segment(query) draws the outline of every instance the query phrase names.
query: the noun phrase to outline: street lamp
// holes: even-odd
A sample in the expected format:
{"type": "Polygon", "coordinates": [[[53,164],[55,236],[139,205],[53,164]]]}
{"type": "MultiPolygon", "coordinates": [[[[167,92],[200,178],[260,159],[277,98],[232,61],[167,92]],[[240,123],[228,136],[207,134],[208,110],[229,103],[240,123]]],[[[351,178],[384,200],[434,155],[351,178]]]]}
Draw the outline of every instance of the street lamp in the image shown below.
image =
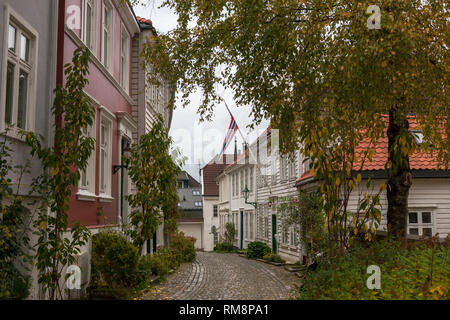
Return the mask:
{"type": "Polygon", "coordinates": [[[130,143],[129,141],[125,141],[122,145],[122,159],[124,159],[123,164],[113,166],[113,174],[115,174],[121,169],[128,169],[129,165],[129,159],[131,152],[131,148],[130,143]]]}
{"type": "Polygon", "coordinates": [[[250,204],[254,206],[256,210],[257,206],[257,203],[255,202],[250,202],[246,201],[248,200],[249,191],[250,192],[247,186],[247,184],[243,190],[242,189],[242,193],[243,195],[245,200],[245,204],[250,204]]]}

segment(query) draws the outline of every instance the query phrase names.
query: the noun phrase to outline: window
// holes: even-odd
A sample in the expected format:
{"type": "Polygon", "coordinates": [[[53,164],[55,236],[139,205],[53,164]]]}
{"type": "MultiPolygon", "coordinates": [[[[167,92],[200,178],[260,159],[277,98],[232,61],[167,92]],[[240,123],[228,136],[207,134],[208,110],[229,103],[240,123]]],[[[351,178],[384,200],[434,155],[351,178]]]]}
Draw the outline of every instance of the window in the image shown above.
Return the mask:
{"type": "Polygon", "coordinates": [[[433,226],[434,228],[433,219],[433,213],[430,211],[424,211],[419,210],[415,211],[410,211],[408,214],[408,234],[414,235],[432,237],[434,233],[433,232],[433,226]]]}
{"type": "Polygon", "coordinates": [[[238,186],[238,194],[236,195],[241,195],[242,192],[241,192],[244,188],[244,173],[242,170],[240,173],[240,186],[238,186]]]}
{"type": "Polygon", "coordinates": [[[5,81],[2,85],[1,91],[6,93],[0,95],[3,115],[2,127],[9,126],[16,129],[29,130],[34,130],[34,84],[35,66],[37,59],[36,55],[37,51],[35,46],[37,37],[37,32],[33,30],[31,26],[25,27],[26,23],[20,20],[11,14],[9,18],[7,33],[7,51],[5,47],[6,58],[5,75],[5,81]]]}
{"type": "Polygon", "coordinates": [[[265,239],[269,239],[269,219],[266,215],[266,217],[264,217],[264,235],[265,239]]]}
{"type": "Polygon", "coordinates": [[[246,211],[244,214],[244,235],[245,239],[248,239],[248,215],[249,215],[246,211]]]}
{"type": "Polygon", "coordinates": [[[96,0],[84,0],[83,26],[82,27],[82,39],[85,44],[92,52],[96,53],[96,39],[97,11],[96,0]]]}
{"type": "Polygon", "coordinates": [[[217,205],[213,205],[213,217],[217,217],[218,215],[218,206],[217,205]]]}
{"type": "Polygon", "coordinates": [[[294,228],[291,228],[290,235],[290,244],[293,246],[297,246],[298,244],[298,230],[295,226],[294,228]]]}
{"type": "Polygon", "coordinates": [[[284,244],[288,244],[289,231],[284,229],[283,227],[282,236],[282,243],[284,244]]]}
{"type": "Polygon", "coordinates": [[[120,83],[127,93],[128,93],[129,89],[129,62],[130,46],[129,37],[128,33],[123,25],[122,24],[121,41],[121,45],[120,68],[120,83]]]}
{"type": "Polygon", "coordinates": [[[108,0],[104,0],[103,2],[102,37],[103,37],[102,44],[102,61],[104,65],[108,70],[112,70],[113,42],[112,38],[113,34],[113,11],[112,6],[108,0]]]}
{"type": "MultiPolygon", "coordinates": [[[[84,195],[85,196],[90,195],[95,197],[95,156],[96,152],[94,150],[88,160],[87,166],[85,170],[80,172],[79,190],[78,192],[79,198],[84,195]]],[[[86,137],[90,137],[95,139],[95,132],[96,124],[94,119],[94,124],[87,128],[82,128],[82,136],[86,137]]],[[[87,200],[92,200],[91,198],[87,200]]]]}
{"type": "Polygon", "coordinates": [[[254,188],[254,177],[253,168],[250,168],[249,171],[249,188],[250,192],[252,192],[254,188]]]}
{"type": "Polygon", "coordinates": [[[183,181],[177,181],[177,188],[179,189],[183,189],[184,185],[183,181]]]}
{"type": "Polygon", "coordinates": [[[280,156],[280,177],[282,181],[287,179],[288,178],[287,165],[287,157],[285,156],[280,156]]]}
{"type": "Polygon", "coordinates": [[[106,195],[111,196],[111,184],[112,162],[112,122],[108,119],[106,117],[102,117],[100,128],[100,172],[99,185],[100,193],[106,195]]]}
{"type": "Polygon", "coordinates": [[[201,207],[202,206],[202,202],[195,202],[195,206],[197,207],[201,207]]]}
{"type": "Polygon", "coordinates": [[[289,159],[288,169],[289,173],[289,179],[295,179],[297,178],[296,169],[296,163],[295,159],[291,159],[293,158],[289,159]]]}
{"type": "Polygon", "coordinates": [[[254,238],[254,233],[253,229],[254,223],[253,218],[254,220],[254,214],[252,213],[248,214],[250,215],[249,227],[250,235],[250,240],[253,240],[254,238]]]}
{"type": "Polygon", "coordinates": [[[200,195],[200,191],[196,190],[192,190],[194,191],[192,192],[194,196],[199,196],[200,195]]]}

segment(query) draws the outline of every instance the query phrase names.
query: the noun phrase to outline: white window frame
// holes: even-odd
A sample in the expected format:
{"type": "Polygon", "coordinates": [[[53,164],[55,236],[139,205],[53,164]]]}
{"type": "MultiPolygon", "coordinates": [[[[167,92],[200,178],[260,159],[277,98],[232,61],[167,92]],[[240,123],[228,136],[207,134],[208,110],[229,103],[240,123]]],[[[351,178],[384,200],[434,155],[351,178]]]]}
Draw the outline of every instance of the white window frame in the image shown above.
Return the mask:
{"type": "MultiPolygon", "coordinates": [[[[85,201],[95,201],[96,193],[95,195],[96,189],[95,190],[96,182],[96,168],[97,148],[95,147],[90,157],[89,157],[87,166],[85,171],[80,173],[80,180],[78,186],[77,199],[85,201]],[[86,185],[83,184],[83,174],[86,175],[86,185]]],[[[94,138],[96,141],[97,117],[95,114],[93,125],[85,129],[82,135],[94,138]]],[[[98,105],[93,104],[96,109],[98,105]]]]}
{"type": "Polygon", "coordinates": [[[423,229],[425,229],[430,228],[432,236],[434,236],[436,231],[435,226],[435,210],[430,208],[409,208],[408,212],[407,221],[407,231],[409,235],[410,233],[410,229],[414,229],[417,228],[418,230],[418,236],[423,236],[423,229]],[[425,212],[429,212],[431,216],[431,222],[429,223],[423,223],[422,218],[422,213],[424,213],[425,212]],[[416,223],[410,223],[409,218],[409,214],[412,213],[417,213],[418,222],[416,223]]]}
{"type": "Polygon", "coordinates": [[[129,93],[130,73],[130,36],[124,24],[121,22],[121,32],[120,55],[120,84],[127,94],[129,93]],[[126,50],[123,53],[124,43],[125,41],[125,46],[126,50]]]}
{"type": "Polygon", "coordinates": [[[288,163],[288,175],[290,180],[293,180],[297,178],[296,165],[296,163],[295,158],[291,158],[290,156],[288,163]]]}
{"type": "Polygon", "coordinates": [[[105,202],[110,202],[113,200],[112,193],[112,160],[113,128],[113,124],[115,120],[114,115],[110,113],[110,111],[103,107],[101,107],[99,129],[100,129],[99,136],[99,170],[98,174],[99,188],[99,195],[100,201],[105,202]],[[106,138],[106,144],[104,147],[102,144],[102,126],[106,124],[108,131],[106,138]],[[102,154],[103,149],[105,151],[106,155],[104,162],[104,168],[102,168],[102,162],[101,164],[102,154]],[[104,185],[102,185],[102,169],[104,169],[104,185]]]}
{"type": "Polygon", "coordinates": [[[19,130],[34,131],[35,127],[36,89],[37,65],[38,60],[39,34],[32,26],[9,6],[5,5],[5,20],[4,41],[1,82],[0,93],[0,129],[2,133],[8,125],[5,120],[6,106],[6,94],[7,76],[7,70],[8,62],[15,65],[14,76],[12,102],[12,112],[11,116],[12,122],[11,130],[8,133],[9,136],[20,140],[24,140],[19,134],[19,130]],[[19,95],[19,77],[21,69],[28,74],[26,112],[25,123],[24,128],[18,128],[16,124],[17,120],[19,95]],[[28,59],[28,63],[20,58],[20,51],[21,47],[20,38],[21,33],[29,40],[28,59]],[[9,25],[12,25],[16,30],[15,38],[16,44],[16,53],[8,50],[9,25]]]}
{"type": "Polygon", "coordinates": [[[98,13],[98,7],[97,0],[83,0],[82,4],[83,6],[83,16],[82,23],[81,38],[83,42],[91,51],[97,57],[97,40],[98,36],[97,35],[98,13]],[[87,15],[87,11],[88,7],[91,7],[91,23],[90,30],[86,27],[87,19],[86,21],[87,15]],[[91,43],[87,43],[87,35],[89,31],[91,43]]]}
{"type": "Polygon", "coordinates": [[[288,178],[288,157],[286,156],[281,155],[280,158],[280,180],[283,182],[287,180],[288,178]]]}
{"type": "Polygon", "coordinates": [[[249,184],[248,188],[250,189],[250,194],[253,194],[253,190],[255,189],[254,184],[254,169],[255,168],[251,167],[249,169],[249,184]]]}
{"type": "Polygon", "coordinates": [[[101,37],[102,41],[101,42],[101,54],[102,62],[106,69],[111,73],[113,72],[114,50],[114,7],[111,2],[112,1],[106,0],[102,0],[102,26],[101,31],[102,29],[101,37]],[[111,13],[111,18],[110,25],[111,29],[109,31],[106,27],[105,20],[105,12],[108,8],[111,13]],[[105,42],[104,35],[106,30],[108,35],[108,40],[106,44],[108,52],[106,59],[105,58],[105,42]]]}
{"type": "Polygon", "coordinates": [[[255,214],[252,212],[250,212],[249,215],[250,215],[249,222],[249,236],[250,240],[254,240],[254,220],[255,214]]]}
{"type": "Polygon", "coordinates": [[[244,212],[244,237],[247,241],[248,239],[248,212],[244,212]]]}

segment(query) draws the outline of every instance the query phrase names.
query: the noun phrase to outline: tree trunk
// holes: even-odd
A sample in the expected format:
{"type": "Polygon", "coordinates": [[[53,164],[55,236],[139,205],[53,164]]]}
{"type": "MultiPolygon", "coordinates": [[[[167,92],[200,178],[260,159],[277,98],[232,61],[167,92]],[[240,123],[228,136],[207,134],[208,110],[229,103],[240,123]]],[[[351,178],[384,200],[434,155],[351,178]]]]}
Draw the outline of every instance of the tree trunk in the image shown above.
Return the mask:
{"type": "Polygon", "coordinates": [[[388,141],[388,148],[389,152],[388,159],[392,165],[392,169],[388,170],[388,179],[387,192],[388,208],[387,215],[388,233],[396,238],[400,238],[406,236],[407,232],[407,225],[408,203],[409,190],[412,183],[412,176],[410,167],[409,156],[401,156],[402,161],[395,161],[396,154],[402,152],[399,147],[395,152],[394,147],[396,139],[403,130],[409,130],[409,124],[406,117],[396,110],[398,108],[392,108],[389,112],[389,126],[387,131],[388,141]]]}

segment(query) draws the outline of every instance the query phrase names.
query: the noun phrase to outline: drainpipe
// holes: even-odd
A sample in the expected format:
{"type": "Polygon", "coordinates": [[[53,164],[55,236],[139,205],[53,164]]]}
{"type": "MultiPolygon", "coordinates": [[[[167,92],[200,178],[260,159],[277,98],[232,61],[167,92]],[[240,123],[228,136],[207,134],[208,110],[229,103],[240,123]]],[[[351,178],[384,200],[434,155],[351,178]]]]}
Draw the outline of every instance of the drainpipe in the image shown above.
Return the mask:
{"type": "MultiPolygon", "coordinates": [[[[65,25],[65,14],[66,0],[58,0],[58,24],[57,29],[58,27],[57,44],[57,53],[56,76],[56,86],[63,87],[64,63],[64,47],[65,25]]],[[[62,114],[56,114],[55,117],[55,126],[60,129],[62,125],[62,114]]]]}

